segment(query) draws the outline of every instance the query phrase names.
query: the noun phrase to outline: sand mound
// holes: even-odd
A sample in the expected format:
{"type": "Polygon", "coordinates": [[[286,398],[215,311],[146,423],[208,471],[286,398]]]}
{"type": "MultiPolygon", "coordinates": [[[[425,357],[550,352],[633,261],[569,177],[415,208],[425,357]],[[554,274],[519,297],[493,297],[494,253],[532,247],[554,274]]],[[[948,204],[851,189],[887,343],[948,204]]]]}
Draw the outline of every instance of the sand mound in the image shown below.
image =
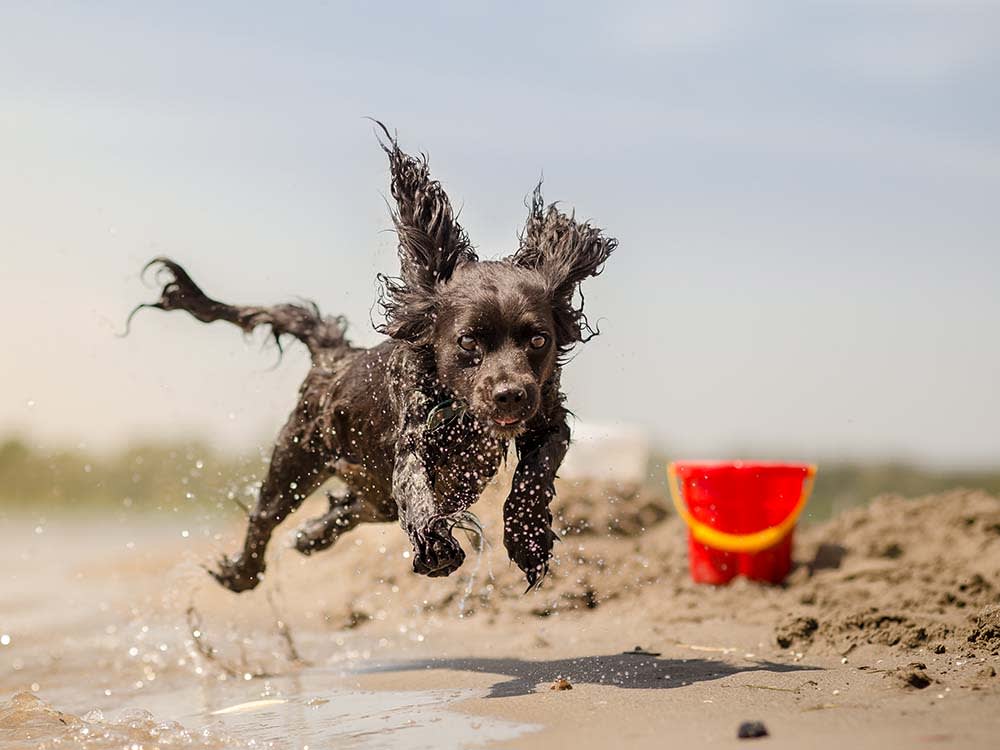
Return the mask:
{"type": "MultiPolygon", "coordinates": [[[[823,524],[800,528],[796,557],[799,562],[786,584],[777,588],[739,580],[723,588],[694,585],[688,578],[685,529],[667,509],[667,500],[650,491],[586,484],[561,486],[555,514],[563,543],[557,544],[551,571],[541,590],[525,596],[523,575],[507,562],[503,548],[490,548],[478,562],[473,553],[461,571],[446,581],[415,576],[409,570],[408,548],[398,529],[366,528],[298,570],[338,577],[337,596],[326,603],[326,618],[335,627],[362,627],[371,620],[419,623],[421,619],[462,615],[489,625],[528,617],[588,617],[593,611],[621,607],[662,624],[739,618],[742,623],[767,624],[773,628],[775,648],[845,655],[864,644],[982,656],[1000,652],[1000,500],[981,493],[962,491],[916,499],[884,497],[823,524]]],[[[498,545],[502,497],[488,495],[477,505],[489,539],[498,545]]]]}
{"type": "Polygon", "coordinates": [[[980,493],[956,492],[913,500],[891,497],[878,498],[868,507],[853,510],[803,534],[821,552],[835,548],[844,560],[836,567],[813,569],[806,566],[794,575],[788,591],[795,594],[799,607],[778,625],[779,640],[794,647],[821,646],[845,653],[866,643],[909,648],[925,647],[940,653],[947,651],[996,653],[1000,640],[997,636],[1000,570],[1000,501],[980,493]],[[816,626],[807,633],[794,624],[803,617],[815,618],[816,626]]]}
{"type": "Polygon", "coordinates": [[[352,626],[414,612],[458,614],[491,622],[529,615],[544,617],[557,613],[582,613],[611,601],[637,596],[643,587],[660,580],[680,580],[686,565],[684,538],[676,519],[669,519],[664,499],[652,491],[633,488],[613,488],[595,483],[561,486],[554,514],[560,535],[549,574],[542,589],[526,597],[524,575],[508,561],[500,540],[502,496],[493,486],[475,508],[485,528],[487,549],[480,559],[473,553],[474,544],[465,544],[469,557],[461,570],[445,581],[415,576],[409,571],[409,546],[396,528],[361,528],[354,538],[345,537],[323,562],[333,567],[347,566],[355,574],[346,584],[345,609],[330,616],[352,626]]]}

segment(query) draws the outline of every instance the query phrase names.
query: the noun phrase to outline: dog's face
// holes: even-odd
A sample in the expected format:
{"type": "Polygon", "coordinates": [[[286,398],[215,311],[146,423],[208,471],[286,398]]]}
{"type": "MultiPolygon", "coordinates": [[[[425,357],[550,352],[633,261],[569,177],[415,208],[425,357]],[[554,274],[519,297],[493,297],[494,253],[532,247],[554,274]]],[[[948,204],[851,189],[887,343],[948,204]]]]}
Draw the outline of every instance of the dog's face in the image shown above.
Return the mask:
{"type": "Polygon", "coordinates": [[[447,283],[441,285],[437,293],[433,346],[439,380],[467,404],[477,419],[500,437],[515,437],[537,413],[541,402],[542,387],[555,371],[558,351],[552,299],[544,277],[536,271],[517,267],[509,262],[471,262],[459,266],[447,283]]]}
{"type": "Polygon", "coordinates": [[[455,219],[449,199],[438,182],[431,179],[426,159],[415,159],[402,152],[395,141],[382,145],[388,155],[392,177],[391,190],[396,206],[393,217],[399,239],[400,278],[383,277],[380,302],[387,321],[378,330],[433,355],[438,379],[467,404],[479,422],[501,437],[517,436],[539,412],[545,385],[571,348],[595,334],[588,324],[578,292],[582,280],[597,275],[618,243],[602,234],[601,230],[560,211],[555,204],[545,207],[538,187],[532,197],[529,214],[517,252],[501,261],[480,261],[463,229],[455,219]]]}

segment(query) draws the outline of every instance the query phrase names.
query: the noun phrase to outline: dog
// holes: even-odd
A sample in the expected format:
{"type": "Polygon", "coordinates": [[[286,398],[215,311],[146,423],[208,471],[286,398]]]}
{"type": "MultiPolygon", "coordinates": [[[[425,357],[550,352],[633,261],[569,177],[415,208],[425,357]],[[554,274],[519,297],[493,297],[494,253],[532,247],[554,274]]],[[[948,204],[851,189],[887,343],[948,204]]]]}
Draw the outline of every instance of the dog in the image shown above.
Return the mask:
{"type": "Polygon", "coordinates": [[[220,584],[237,593],[255,588],[265,574],[265,551],[274,529],[329,478],[339,477],[344,489],[328,493],[329,509],[297,530],[294,548],[307,555],[329,547],[343,534],[362,523],[399,521],[413,545],[412,570],[427,576],[448,576],[462,565],[465,555],[453,534],[515,443],[517,460],[511,489],[503,508],[503,542],[510,559],[524,572],[530,591],[545,577],[555,538],[549,506],[555,495],[554,481],[571,439],[559,376],[572,348],[598,334],[585,317],[580,282],[600,273],[618,242],[599,229],[543,202],[540,182],[528,202],[529,214],[515,253],[500,260],[479,260],[440,183],[431,178],[426,155],[416,158],[401,151],[396,137],[378,122],[377,141],[388,156],[401,275],[378,275],[383,322],[374,327],[388,339],[367,350],[348,343],[344,319],[322,315],[314,303],[262,307],[229,305],[208,297],[178,262],[159,256],[146,265],[166,275],[158,301],[137,306],[128,319],[141,309],[183,310],[202,322],[226,321],[248,332],[266,325],[280,349],[286,335],[301,341],[311,353],[311,368],[300,388],[298,403],[278,436],[239,554],[223,557],[211,573],[220,584]]]}

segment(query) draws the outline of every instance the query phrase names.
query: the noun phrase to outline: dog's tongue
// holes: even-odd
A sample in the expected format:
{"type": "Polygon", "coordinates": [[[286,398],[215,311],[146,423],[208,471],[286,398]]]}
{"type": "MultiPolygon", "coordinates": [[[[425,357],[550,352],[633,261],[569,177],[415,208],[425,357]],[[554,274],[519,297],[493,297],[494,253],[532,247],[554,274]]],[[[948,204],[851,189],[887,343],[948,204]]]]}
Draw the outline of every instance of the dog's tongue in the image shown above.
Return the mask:
{"type": "Polygon", "coordinates": [[[499,424],[505,426],[513,424],[519,421],[519,419],[515,417],[506,418],[502,417],[494,417],[494,421],[499,424]]]}

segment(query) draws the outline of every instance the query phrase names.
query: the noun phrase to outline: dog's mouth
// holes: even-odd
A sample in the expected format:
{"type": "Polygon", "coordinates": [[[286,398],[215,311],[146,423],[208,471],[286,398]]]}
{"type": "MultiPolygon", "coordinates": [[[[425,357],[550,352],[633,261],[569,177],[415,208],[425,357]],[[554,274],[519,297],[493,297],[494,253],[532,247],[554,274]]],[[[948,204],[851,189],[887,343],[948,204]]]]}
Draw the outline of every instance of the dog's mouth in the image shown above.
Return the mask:
{"type": "Polygon", "coordinates": [[[492,433],[499,438],[507,440],[514,438],[521,434],[525,430],[526,419],[522,417],[506,416],[500,416],[494,415],[489,417],[488,423],[492,433]]]}

